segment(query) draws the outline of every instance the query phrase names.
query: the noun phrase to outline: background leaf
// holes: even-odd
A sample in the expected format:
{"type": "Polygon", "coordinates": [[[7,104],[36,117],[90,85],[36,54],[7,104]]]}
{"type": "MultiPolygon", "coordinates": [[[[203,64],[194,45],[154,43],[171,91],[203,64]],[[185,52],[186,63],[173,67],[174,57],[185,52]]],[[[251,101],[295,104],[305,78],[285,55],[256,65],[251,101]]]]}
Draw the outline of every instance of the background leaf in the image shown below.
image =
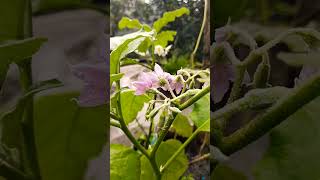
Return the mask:
{"type": "Polygon", "coordinates": [[[179,9],[173,11],[165,12],[161,18],[154,22],[153,27],[156,31],[156,32],[160,32],[161,29],[169,23],[175,21],[176,18],[186,14],[189,15],[190,13],[190,11],[185,7],[183,7],[179,9]]]}
{"type": "Polygon", "coordinates": [[[128,147],[126,147],[122,145],[116,144],[112,144],[110,148],[110,179],[133,180],[139,180],[140,178],[140,154],[132,149],[128,147]]]}
{"type": "Polygon", "coordinates": [[[191,111],[190,117],[192,121],[193,121],[198,128],[209,119],[210,119],[210,95],[208,94],[204,96],[195,103],[194,102],[192,113],[191,111]]]}
{"type": "Polygon", "coordinates": [[[176,116],[176,117],[172,125],[172,127],[178,135],[185,137],[187,137],[191,136],[192,132],[193,132],[193,128],[190,124],[188,118],[184,115],[180,113],[176,116]]]}
{"type": "Polygon", "coordinates": [[[319,118],[320,114],[319,112],[320,98],[317,98],[297,112],[291,116],[274,130],[270,133],[270,144],[263,158],[259,162],[254,170],[254,174],[257,180],[289,180],[298,179],[296,180],[305,179],[316,179],[320,177],[320,173],[318,169],[320,165],[319,158],[320,144],[318,140],[320,137],[320,123],[319,118]]]}
{"type": "Polygon", "coordinates": [[[142,28],[142,25],[138,19],[131,19],[127,17],[121,17],[123,18],[119,21],[118,26],[120,30],[125,28],[132,29],[138,29],[142,28]]]}

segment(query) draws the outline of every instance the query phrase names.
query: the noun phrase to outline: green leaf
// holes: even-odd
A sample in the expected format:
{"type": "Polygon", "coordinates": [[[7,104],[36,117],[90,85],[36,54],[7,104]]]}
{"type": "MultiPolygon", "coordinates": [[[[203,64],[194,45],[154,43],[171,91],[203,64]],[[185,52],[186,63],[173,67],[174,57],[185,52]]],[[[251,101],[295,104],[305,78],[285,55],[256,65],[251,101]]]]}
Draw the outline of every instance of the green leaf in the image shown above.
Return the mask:
{"type": "Polygon", "coordinates": [[[111,144],[110,149],[110,179],[133,180],[139,180],[140,178],[140,154],[128,147],[126,147],[122,145],[115,144],[111,144]]]}
{"type": "Polygon", "coordinates": [[[156,32],[160,32],[161,29],[169,23],[175,21],[176,18],[179,17],[180,17],[185,14],[189,15],[190,13],[189,9],[185,8],[187,7],[183,7],[179,9],[173,11],[165,12],[161,18],[154,22],[153,27],[156,31],[156,32]]]}
{"type": "Polygon", "coordinates": [[[0,42],[11,40],[21,39],[25,38],[23,29],[25,24],[24,14],[27,7],[25,1],[19,0],[11,0],[9,1],[1,1],[0,6],[0,42]]]}
{"type": "Polygon", "coordinates": [[[121,60],[120,65],[121,66],[131,65],[138,64],[139,63],[139,59],[125,58],[121,60]]]}
{"type": "Polygon", "coordinates": [[[46,91],[36,96],[34,102],[34,125],[38,156],[42,178],[48,180],[76,180],[83,179],[87,166],[89,160],[98,156],[106,142],[106,130],[109,126],[106,122],[108,111],[108,105],[88,108],[80,108],[72,99],[78,97],[79,93],[73,90],[67,90],[65,87],[50,91],[46,91]]]}
{"type": "Polygon", "coordinates": [[[147,32],[139,31],[134,33],[128,34],[124,36],[118,37],[114,37],[110,39],[112,45],[110,45],[115,47],[115,49],[111,52],[110,59],[110,74],[116,74],[120,63],[121,58],[122,59],[126,57],[125,56],[131,53],[136,50],[137,50],[140,45],[146,38],[146,37],[150,37],[155,33],[153,32],[147,32]]]}
{"type": "Polygon", "coordinates": [[[193,121],[198,128],[209,119],[210,119],[210,95],[208,94],[204,96],[195,103],[194,104],[193,109],[190,115],[191,120],[193,121]]]}
{"type": "Polygon", "coordinates": [[[111,86],[113,83],[113,82],[118,81],[122,78],[124,74],[122,73],[118,73],[120,74],[111,74],[110,77],[110,88],[111,86]]]}
{"type": "Polygon", "coordinates": [[[317,67],[320,67],[320,54],[319,52],[303,53],[288,53],[282,52],[277,55],[277,56],[279,59],[283,61],[287,64],[291,66],[298,66],[309,65],[317,67]]]}
{"type": "Polygon", "coordinates": [[[210,119],[208,119],[196,130],[199,131],[210,132],[210,119]]]}
{"type": "MultiPolygon", "coordinates": [[[[185,152],[181,152],[173,162],[163,171],[162,179],[165,180],[176,180],[180,178],[188,168],[188,160],[186,156],[185,152]]],[[[159,167],[165,164],[166,162],[179,148],[182,145],[180,141],[172,139],[171,139],[162,143],[159,148],[156,154],[156,162],[158,166],[159,167]]],[[[156,179],[151,166],[149,162],[145,156],[141,156],[141,174],[140,179],[143,180],[156,180],[156,179]]]]}
{"type": "Polygon", "coordinates": [[[178,135],[180,135],[184,137],[188,137],[192,135],[193,130],[192,126],[191,126],[187,117],[180,113],[176,116],[176,117],[172,125],[172,127],[178,135]]]}
{"type": "Polygon", "coordinates": [[[225,165],[218,165],[215,169],[211,174],[211,180],[247,180],[247,177],[240,172],[237,171],[225,165]]]}
{"type": "Polygon", "coordinates": [[[177,33],[176,31],[164,31],[160,32],[159,34],[157,34],[156,38],[155,45],[159,45],[165,48],[166,46],[167,48],[168,42],[173,41],[174,41],[174,38],[177,33]]]}
{"type": "Polygon", "coordinates": [[[118,28],[121,30],[125,28],[132,29],[138,29],[142,28],[142,25],[138,19],[131,19],[127,17],[121,17],[123,18],[119,21],[118,26],[118,28]]]}
{"type": "Polygon", "coordinates": [[[296,180],[305,179],[317,179],[320,177],[320,173],[319,169],[320,163],[319,159],[320,143],[318,140],[320,137],[320,123],[319,119],[320,115],[319,110],[320,102],[320,98],[318,97],[291,116],[270,133],[270,143],[268,148],[262,159],[258,163],[254,170],[254,174],[257,180],[287,180],[298,179],[296,180]]]}
{"type": "Polygon", "coordinates": [[[1,117],[0,117],[2,129],[1,134],[1,142],[5,143],[9,148],[17,148],[17,149],[21,150],[22,138],[22,133],[21,124],[24,111],[26,104],[30,101],[32,96],[37,93],[48,89],[58,87],[62,85],[59,81],[54,80],[50,80],[41,83],[33,87],[25,94],[19,99],[17,104],[9,110],[7,112],[3,113],[1,117]]]}
{"type": "Polygon", "coordinates": [[[138,112],[143,108],[144,104],[145,103],[151,100],[152,99],[148,96],[144,94],[145,95],[140,95],[138,96],[134,94],[134,90],[125,90],[121,92],[121,106],[123,118],[127,125],[128,124],[131,122],[136,119],[138,112]]]}
{"type": "Polygon", "coordinates": [[[47,40],[43,38],[30,38],[30,39],[11,41],[7,43],[3,44],[0,44],[0,87],[5,78],[8,69],[10,64],[13,63],[20,63],[21,61],[30,60],[28,58],[32,57],[33,54],[37,52],[43,43],[47,40]]]}

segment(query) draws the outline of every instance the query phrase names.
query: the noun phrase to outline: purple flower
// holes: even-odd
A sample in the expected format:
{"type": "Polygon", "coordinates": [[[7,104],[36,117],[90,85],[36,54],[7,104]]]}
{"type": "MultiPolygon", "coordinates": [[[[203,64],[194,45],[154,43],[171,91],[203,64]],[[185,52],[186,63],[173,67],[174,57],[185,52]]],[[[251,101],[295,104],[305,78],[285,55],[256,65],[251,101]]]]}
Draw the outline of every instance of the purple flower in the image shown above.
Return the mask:
{"type": "Polygon", "coordinates": [[[134,93],[137,95],[141,95],[145,93],[147,91],[154,88],[157,89],[159,85],[159,81],[156,75],[153,73],[152,72],[146,73],[142,72],[140,76],[138,81],[136,81],[132,82],[132,83],[133,90],[134,88],[136,92],[134,93]]]}
{"type": "Polygon", "coordinates": [[[108,99],[107,78],[108,74],[107,70],[107,66],[105,64],[101,66],[102,65],[84,64],[80,64],[78,65],[73,65],[71,68],[72,73],[78,78],[82,80],[84,83],[84,87],[79,97],[78,98],[78,102],[79,106],[84,107],[92,107],[101,105],[106,104],[108,99]]]}
{"type": "Polygon", "coordinates": [[[132,82],[132,88],[135,89],[136,93],[134,94],[139,95],[143,94],[147,91],[151,89],[156,89],[161,87],[163,90],[167,91],[170,87],[171,89],[176,91],[176,93],[180,93],[181,89],[182,89],[183,85],[180,81],[177,81],[175,77],[169,73],[163,71],[163,70],[157,63],[154,68],[154,72],[142,73],[139,77],[138,81],[136,81],[132,82]]]}

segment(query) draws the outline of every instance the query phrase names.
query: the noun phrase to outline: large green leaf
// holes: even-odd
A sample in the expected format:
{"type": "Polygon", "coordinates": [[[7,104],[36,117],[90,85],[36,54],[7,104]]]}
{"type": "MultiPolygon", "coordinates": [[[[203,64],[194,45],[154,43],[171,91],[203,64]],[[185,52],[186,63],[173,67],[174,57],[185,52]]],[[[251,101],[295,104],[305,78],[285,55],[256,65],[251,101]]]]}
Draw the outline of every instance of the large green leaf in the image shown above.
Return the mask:
{"type": "MultiPolygon", "coordinates": [[[[163,171],[162,180],[176,180],[180,178],[188,168],[188,160],[183,150],[176,158],[175,161],[174,161],[163,171]]],[[[156,162],[158,166],[159,167],[165,164],[166,162],[179,148],[182,145],[180,141],[172,139],[171,139],[162,143],[159,148],[156,154],[156,162]]],[[[151,166],[149,162],[145,156],[141,156],[141,174],[140,179],[143,180],[154,180],[156,179],[151,166]]]]}
{"type": "Polygon", "coordinates": [[[22,138],[22,132],[21,127],[22,119],[24,111],[26,105],[31,99],[33,95],[41,91],[46,90],[52,88],[58,87],[62,85],[59,81],[55,80],[48,80],[35,85],[25,94],[19,99],[16,105],[12,107],[6,112],[1,112],[2,115],[0,117],[2,130],[1,133],[1,142],[6,144],[8,147],[12,148],[16,148],[20,150],[21,150],[22,138]]]}
{"type": "Polygon", "coordinates": [[[23,39],[24,37],[24,18],[25,10],[27,6],[25,2],[28,2],[25,0],[4,0],[0,2],[0,42],[8,40],[23,39]]]}
{"type": "Polygon", "coordinates": [[[139,46],[145,39],[146,37],[140,34],[130,39],[125,40],[121,45],[117,46],[115,50],[113,50],[110,56],[110,74],[114,74],[117,73],[118,67],[119,69],[120,60],[124,58],[127,55],[136,50],[139,46]]]}
{"type": "Polygon", "coordinates": [[[191,120],[193,121],[198,128],[209,119],[210,119],[210,95],[208,94],[204,96],[195,103],[194,104],[193,109],[190,115],[191,120]]]}
{"type": "Polygon", "coordinates": [[[184,115],[180,113],[180,114],[177,115],[172,125],[172,127],[175,131],[178,134],[184,137],[188,137],[192,134],[193,130],[192,126],[190,124],[188,118],[184,115]]]}
{"type": "Polygon", "coordinates": [[[254,173],[256,180],[291,180],[314,179],[318,179],[320,176],[319,165],[320,167],[320,153],[319,155],[320,147],[320,143],[318,140],[320,137],[320,123],[319,119],[320,115],[320,98],[317,98],[291,116],[274,130],[270,133],[270,144],[263,158],[258,163],[254,173]]]}
{"type": "Polygon", "coordinates": [[[127,17],[121,17],[123,18],[119,21],[118,26],[118,27],[120,30],[125,28],[132,29],[138,29],[142,28],[142,25],[138,19],[131,19],[127,17]]]}
{"type": "Polygon", "coordinates": [[[132,149],[131,148],[116,144],[112,144],[110,147],[110,179],[133,180],[139,180],[140,178],[140,154],[132,149]]]}
{"type": "Polygon", "coordinates": [[[177,33],[176,31],[164,31],[160,32],[159,34],[157,34],[156,38],[155,45],[159,45],[163,47],[166,47],[168,44],[168,42],[173,41],[174,41],[174,38],[177,33]]]}
{"type": "Polygon", "coordinates": [[[94,158],[99,155],[103,146],[106,142],[106,127],[110,127],[106,123],[108,111],[108,106],[101,106],[89,108],[84,108],[78,107],[77,103],[71,99],[78,97],[79,93],[73,90],[60,89],[52,91],[47,91],[38,95],[34,101],[34,113],[36,144],[37,144],[38,156],[42,178],[45,180],[76,180],[83,179],[87,166],[88,160],[94,158]]]}
{"type": "Polygon", "coordinates": [[[128,124],[134,120],[135,120],[139,111],[143,108],[144,104],[145,103],[151,100],[151,99],[149,96],[145,95],[140,95],[138,96],[134,94],[134,90],[125,90],[121,92],[121,106],[123,118],[126,123],[127,124],[128,124]]]}
{"type": "Polygon", "coordinates": [[[0,44],[0,87],[1,89],[1,85],[5,78],[10,64],[13,63],[20,63],[21,61],[30,60],[29,58],[35,53],[39,50],[40,46],[47,40],[43,38],[29,38],[31,39],[27,39],[18,41],[12,41],[4,44],[0,44]]]}
{"type": "Polygon", "coordinates": [[[156,32],[160,32],[162,28],[168,24],[169,23],[175,21],[176,18],[179,17],[180,17],[185,14],[189,15],[190,13],[189,9],[185,8],[187,7],[183,7],[179,9],[173,11],[165,12],[161,18],[154,22],[153,27],[156,31],[156,32]]]}

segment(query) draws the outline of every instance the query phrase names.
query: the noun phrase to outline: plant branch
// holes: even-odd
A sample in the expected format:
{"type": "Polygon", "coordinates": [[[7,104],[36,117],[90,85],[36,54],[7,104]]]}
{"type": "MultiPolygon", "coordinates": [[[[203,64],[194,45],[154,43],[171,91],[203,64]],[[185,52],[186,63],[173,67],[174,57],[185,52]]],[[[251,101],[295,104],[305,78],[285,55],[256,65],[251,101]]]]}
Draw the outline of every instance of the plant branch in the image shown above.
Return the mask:
{"type": "Polygon", "coordinates": [[[205,26],[207,22],[207,17],[209,2],[209,0],[205,0],[204,10],[203,19],[202,25],[197,39],[195,47],[192,53],[191,52],[190,63],[192,68],[193,68],[195,63],[194,60],[196,53],[199,47],[202,36],[205,26]]]}
{"type": "Polygon", "coordinates": [[[189,99],[177,108],[181,109],[179,110],[183,110],[185,109],[197,101],[205,95],[210,92],[210,85],[208,86],[203,89],[202,89],[195,95],[189,99]]]}
{"type": "Polygon", "coordinates": [[[242,128],[227,137],[223,138],[222,143],[219,147],[224,154],[229,155],[241,149],[262,136],[268,132],[273,128],[278,125],[302,107],[320,95],[320,76],[318,73],[315,77],[306,82],[303,86],[293,89],[293,91],[286,96],[282,98],[264,114],[255,118],[242,128]]]}
{"type": "Polygon", "coordinates": [[[119,122],[112,119],[110,121],[110,125],[118,128],[121,128],[121,124],[119,122]]]}

